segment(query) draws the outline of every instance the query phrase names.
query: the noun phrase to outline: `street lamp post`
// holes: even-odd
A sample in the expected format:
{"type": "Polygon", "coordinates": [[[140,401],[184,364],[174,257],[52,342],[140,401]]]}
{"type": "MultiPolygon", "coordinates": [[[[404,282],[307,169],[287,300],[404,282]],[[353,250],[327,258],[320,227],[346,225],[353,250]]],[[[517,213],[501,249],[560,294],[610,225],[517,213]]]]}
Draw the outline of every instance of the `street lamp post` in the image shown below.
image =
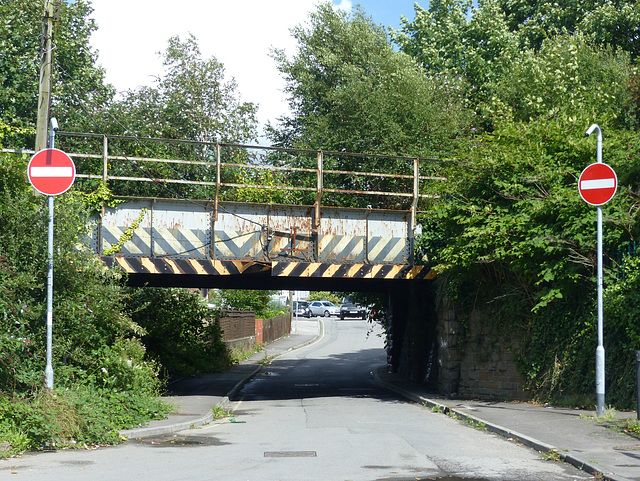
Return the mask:
{"type": "MultiPolygon", "coordinates": [[[[605,350],[603,344],[603,251],[602,247],[603,241],[603,233],[602,206],[598,204],[597,209],[597,311],[598,319],[597,330],[598,344],[596,350],[596,391],[597,415],[600,416],[604,414],[605,404],[605,350]]],[[[602,132],[600,128],[597,124],[592,124],[584,135],[589,136],[597,129],[597,163],[602,163],[602,132]]]]}

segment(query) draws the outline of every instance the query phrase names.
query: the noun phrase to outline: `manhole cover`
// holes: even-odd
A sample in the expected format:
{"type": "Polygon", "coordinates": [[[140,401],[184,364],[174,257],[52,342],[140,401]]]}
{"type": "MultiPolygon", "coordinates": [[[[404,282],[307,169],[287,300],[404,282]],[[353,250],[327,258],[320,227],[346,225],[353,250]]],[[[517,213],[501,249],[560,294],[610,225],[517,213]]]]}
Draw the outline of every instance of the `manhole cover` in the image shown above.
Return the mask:
{"type": "Polygon", "coordinates": [[[298,457],[317,457],[316,451],[269,451],[264,453],[264,457],[275,457],[279,458],[298,457]]]}

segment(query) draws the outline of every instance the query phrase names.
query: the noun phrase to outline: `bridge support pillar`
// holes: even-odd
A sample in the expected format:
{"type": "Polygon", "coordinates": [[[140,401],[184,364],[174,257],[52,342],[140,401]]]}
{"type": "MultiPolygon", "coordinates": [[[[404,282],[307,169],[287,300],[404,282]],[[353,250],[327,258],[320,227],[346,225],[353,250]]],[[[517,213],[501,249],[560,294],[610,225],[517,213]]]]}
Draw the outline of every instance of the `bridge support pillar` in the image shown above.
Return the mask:
{"type": "Polygon", "coordinates": [[[530,399],[530,395],[523,389],[524,381],[516,363],[516,354],[519,349],[521,332],[516,328],[496,321],[488,304],[479,303],[471,308],[466,308],[447,297],[446,280],[440,279],[433,285],[438,293],[436,301],[438,357],[437,361],[439,368],[437,385],[439,393],[451,398],[511,399],[526,400],[530,399]]]}
{"type": "Polygon", "coordinates": [[[389,291],[387,311],[389,316],[389,336],[388,359],[391,370],[411,380],[432,385],[436,389],[438,376],[436,320],[432,282],[418,284],[412,283],[400,289],[389,291]]]}

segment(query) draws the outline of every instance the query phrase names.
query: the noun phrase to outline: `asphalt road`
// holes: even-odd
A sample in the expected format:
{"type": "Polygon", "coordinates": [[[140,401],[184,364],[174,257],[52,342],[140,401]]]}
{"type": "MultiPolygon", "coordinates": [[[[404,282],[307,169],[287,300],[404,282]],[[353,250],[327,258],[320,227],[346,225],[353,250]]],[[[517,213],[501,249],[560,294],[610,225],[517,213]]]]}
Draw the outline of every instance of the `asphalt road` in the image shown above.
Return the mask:
{"type": "Polygon", "coordinates": [[[199,428],[161,437],[132,441],[117,447],[86,451],[72,450],[27,456],[18,461],[21,467],[14,476],[7,470],[0,471],[0,478],[39,480],[315,480],[417,480],[421,479],[470,480],[586,480],[592,477],[568,465],[545,460],[535,451],[432,411],[420,405],[404,401],[380,387],[373,380],[373,370],[387,361],[380,330],[365,321],[325,319],[322,338],[309,346],[291,351],[267,364],[259,375],[241,389],[229,405],[234,417],[199,428]]]}

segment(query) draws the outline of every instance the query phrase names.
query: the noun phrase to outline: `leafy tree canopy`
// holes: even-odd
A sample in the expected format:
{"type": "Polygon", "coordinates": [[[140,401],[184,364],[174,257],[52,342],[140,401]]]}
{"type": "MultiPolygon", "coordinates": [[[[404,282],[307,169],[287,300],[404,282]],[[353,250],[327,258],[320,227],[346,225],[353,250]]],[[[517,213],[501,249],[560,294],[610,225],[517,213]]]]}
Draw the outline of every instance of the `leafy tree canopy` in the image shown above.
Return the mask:
{"type": "MultiPolygon", "coordinates": [[[[61,126],[68,130],[81,130],[87,126],[86,109],[97,109],[112,99],[114,89],[104,83],[104,71],[96,65],[96,54],[90,47],[89,40],[91,33],[97,28],[95,23],[89,16],[93,10],[87,0],[79,0],[74,2],[62,2],[54,26],[53,43],[55,60],[52,75],[51,115],[58,118],[61,126]]],[[[16,128],[35,129],[40,69],[40,57],[44,15],[43,2],[31,0],[7,0],[0,3],[0,120],[16,128]]],[[[32,130],[30,135],[20,134],[11,135],[5,142],[13,147],[33,148],[33,136],[36,131],[32,130]]]]}
{"type": "Polygon", "coordinates": [[[225,78],[224,66],[215,57],[203,58],[196,38],[191,35],[184,41],[177,36],[169,39],[167,49],[161,53],[165,70],[155,81],[153,86],[127,92],[122,100],[115,103],[112,114],[121,120],[111,127],[111,132],[137,136],[212,142],[218,140],[241,143],[255,139],[257,121],[255,116],[257,108],[253,103],[241,101],[235,80],[225,78]]]}
{"type": "MultiPolygon", "coordinates": [[[[603,48],[609,48],[612,56],[624,57],[620,50],[626,52],[632,62],[637,56],[640,31],[640,3],[633,1],[612,2],[601,0],[579,2],[575,0],[533,2],[505,0],[481,0],[475,8],[469,0],[434,0],[426,10],[417,5],[415,19],[410,22],[405,19],[401,29],[392,33],[392,37],[402,50],[417,60],[434,76],[454,75],[466,84],[465,92],[473,107],[489,121],[492,113],[485,110],[486,102],[494,99],[501,84],[507,84],[514,88],[519,88],[511,76],[514,69],[529,70],[530,76],[537,75],[537,69],[526,60],[547,49],[539,58],[542,62],[550,52],[548,42],[553,42],[556,37],[581,38],[583,42],[603,48]]],[[[561,78],[568,72],[561,68],[557,73],[561,78]]],[[[581,71],[581,75],[590,75],[586,69],[581,71]]]]}
{"type": "Polygon", "coordinates": [[[296,27],[292,33],[298,43],[297,53],[289,59],[282,50],[274,50],[273,56],[285,80],[292,116],[280,120],[279,129],[272,128],[270,136],[276,145],[311,149],[423,156],[444,155],[454,147],[469,125],[469,117],[459,96],[459,87],[454,78],[437,81],[431,79],[404,53],[395,51],[382,27],[377,26],[358,8],[350,17],[345,13],[334,10],[330,3],[323,3],[310,16],[308,24],[296,27]]]}

